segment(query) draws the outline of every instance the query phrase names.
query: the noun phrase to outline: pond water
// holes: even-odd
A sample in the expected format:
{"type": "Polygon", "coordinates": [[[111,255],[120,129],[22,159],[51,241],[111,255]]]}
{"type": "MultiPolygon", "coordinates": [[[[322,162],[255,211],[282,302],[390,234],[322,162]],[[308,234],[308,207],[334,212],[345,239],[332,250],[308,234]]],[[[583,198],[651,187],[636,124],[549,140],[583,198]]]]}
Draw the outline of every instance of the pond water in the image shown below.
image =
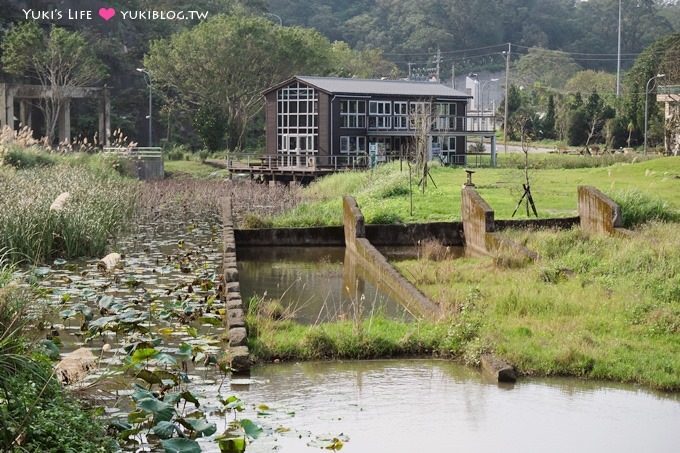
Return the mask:
{"type": "MultiPolygon", "coordinates": [[[[103,330],[86,343],[81,325],[89,308],[94,322],[115,309],[110,303],[116,302],[120,326],[128,322],[127,313],[163,340],[158,350],[176,355],[184,344],[191,346],[193,356],[187,366],[190,389],[201,396],[201,408],[221,433],[233,415],[220,416],[218,396],[237,395],[246,403],[246,410],[237,417],[252,419],[265,433],[248,446],[247,452],[291,452],[320,451],[335,436],[344,442],[342,452],[427,452],[474,451],[571,452],[576,451],[677,452],[680,439],[680,394],[658,394],[631,386],[563,379],[524,379],[512,386],[489,385],[478,371],[444,361],[418,360],[272,364],[255,367],[248,379],[224,378],[207,359],[225,347],[220,338],[223,332],[218,306],[214,306],[221,258],[221,232],[210,223],[178,224],[134,235],[117,245],[126,255],[124,268],[105,275],[96,270],[96,259],[64,263],[36,272],[52,322],[62,324],[39,333],[43,336],[60,329],[64,352],[83,345],[92,349],[102,366],[120,364],[126,354],[123,347],[148,336],[144,331],[103,330]]],[[[242,291],[260,295],[264,288],[271,297],[292,293],[291,285],[319,293],[314,306],[306,292],[297,293],[291,300],[302,305],[295,317],[310,323],[352,312],[352,298],[344,296],[347,278],[357,276],[345,270],[343,249],[271,249],[239,250],[242,291]]],[[[357,280],[369,310],[379,310],[392,317],[410,319],[397,303],[384,299],[369,281],[357,280]]],[[[108,413],[114,415],[128,406],[118,398],[126,391],[107,397],[111,386],[97,395],[99,404],[109,404],[108,413]]],[[[199,441],[203,451],[219,452],[214,435],[199,441]]],[[[124,389],[133,380],[128,373],[121,379],[124,389]]],[[[160,451],[158,444],[146,448],[160,451]]]]}
{"type": "MultiPolygon", "coordinates": [[[[557,378],[521,380],[512,386],[486,383],[478,371],[445,361],[427,360],[381,360],[360,362],[294,363],[259,366],[252,371],[250,385],[232,385],[233,391],[251,406],[241,417],[250,417],[269,428],[285,427],[289,432],[260,437],[248,447],[247,452],[287,452],[318,451],[319,438],[342,435],[345,441],[342,452],[388,452],[393,453],[471,451],[573,452],[578,451],[606,452],[677,452],[680,439],[680,395],[656,393],[631,386],[557,378]],[[257,417],[252,406],[263,404],[269,405],[268,415],[257,417]]],[[[203,446],[206,451],[219,451],[206,441],[203,446]]],[[[205,394],[215,393],[215,389],[208,386],[203,388],[205,394]]]]}
{"type": "Polygon", "coordinates": [[[247,301],[252,297],[264,297],[278,300],[292,318],[298,322],[305,324],[312,324],[340,319],[352,319],[358,313],[365,317],[379,313],[386,317],[393,319],[411,320],[413,318],[403,306],[389,297],[384,290],[377,286],[369,279],[363,277],[345,256],[345,247],[252,247],[237,249],[241,293],[243,300],[247,301]]]}

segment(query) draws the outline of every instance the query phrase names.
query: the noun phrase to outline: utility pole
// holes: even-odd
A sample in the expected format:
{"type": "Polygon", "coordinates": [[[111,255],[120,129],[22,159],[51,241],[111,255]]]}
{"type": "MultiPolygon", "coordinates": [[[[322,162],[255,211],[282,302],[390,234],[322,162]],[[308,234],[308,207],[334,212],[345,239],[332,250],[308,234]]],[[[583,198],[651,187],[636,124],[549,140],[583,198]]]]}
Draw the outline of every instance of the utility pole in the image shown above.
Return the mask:
{"type": "Polygon", "coordinates": [[[436,64],[436,81],[439,82],[440,82],[440,70],[441,54],[440,49],[441,48],[437,47],[436,64]]]}
{"type": "Polygon", "coordinates": [[[455,68],[453,63],[452,62],[451,69],[451,83],[452,89],[455,89],[455,68]]]}
{"type": "Polygon", "coordinates": [[[502,52],[505,58],[506,67],[505,72],[505,93],[504,116],[504,152],[507,153],[507,139],[508,117],[508,106],[509,84],[509,66],[511,51],[511,43],[508,43],[508,50],[502,52]]]}
{"type": "Polygon", "coordinates": [[[408,65],[408,80],[412,80],[412,64],[414,63],[409,62],[408,65]]]}

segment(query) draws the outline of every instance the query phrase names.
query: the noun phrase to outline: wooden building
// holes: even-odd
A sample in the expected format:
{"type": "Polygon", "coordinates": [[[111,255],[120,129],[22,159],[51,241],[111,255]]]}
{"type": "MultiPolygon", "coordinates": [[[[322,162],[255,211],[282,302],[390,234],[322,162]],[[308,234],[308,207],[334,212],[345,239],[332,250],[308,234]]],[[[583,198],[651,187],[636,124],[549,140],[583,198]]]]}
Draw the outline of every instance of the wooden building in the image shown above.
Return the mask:
{"type": "Polygon", "coordinates": [[[469,95],[438,83],[397,80],[375,80],[296,76],[266,90],[263,94],[266,100],[266,148],[270,166],[285,167],[312,167],[331,168],[363,166],[373,163],[395,159],[406,155],[417,135],[426,135],[430,158],[439,159],[446,164],[464,165],[466,161],[466,138],[472,135],[490,137],[492,160],[495,155],[494,125],[488,116],[485,122],[465,116],[469,95]],[[428,122],[425,134],[417,124],[424,119],[428,122]]]}

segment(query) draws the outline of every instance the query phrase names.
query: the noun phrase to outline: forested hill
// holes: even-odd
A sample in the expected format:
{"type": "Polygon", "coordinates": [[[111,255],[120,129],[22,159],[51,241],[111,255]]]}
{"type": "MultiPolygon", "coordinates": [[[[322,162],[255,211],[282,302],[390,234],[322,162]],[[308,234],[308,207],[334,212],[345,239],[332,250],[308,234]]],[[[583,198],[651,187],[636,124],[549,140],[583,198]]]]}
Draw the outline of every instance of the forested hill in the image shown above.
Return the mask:
{"type": "MultiPolygon", "coordinates": [[[[619,2],[621,6],[622,59],[624,68],[629,67],[637,54],[659,38],[680,30],[680,6],[676,0],[348,0],[110,0],[107,5],[118,9],[141,10],[199,10],[214,14],[232,12],[236,9],[265,17],[288,26],[298,25],[317,29],[332,41],[341,40],[358,49],[378,48],[404,72],[409,64],[431,64],[438,47],[442,51],[440,62],[446,67],[455,62],[461,70],[481,68],[501,64],[500,52],[507,43],[513,43],[516,54],[527,53],[530,46],[567,52],[585,69],[615,71],[616,65],[617,41],[619,2]]],[[[114,21],[104,24],[100,21],[50,20],[44,22],[88,31],[105,38],[106,44],[140,59],[147,49],[150,40],[166,37],[181,29],[194,25],[199,21],[114,21]]],[[[0,17],[0,32],[14,22],[25,20],[24,9],[44,10],[86,7],[92,9],[92,0],[2,0],[2,13],[0,17]]]]}
{"type": "MultiPolygon", "coordinates": [[[[519,46],[544,48],[582,54],[577,60],[584,68],[614,71],[617,65],[612,55],[617,53],[618,14],[619,0],[347,0],[269,0],[269,11],[280,17],[284,25],[302,25],[316,28],[333,40],[342,40],[357,48],[372,47],[382,48],[386,57],[403,68],[408,63],[424,63],[427,58],[432,58],[436,49],[441,48],[443,60],[456,61],[473,67],[483,66],[499,55],[498,44],[509,43],[519,46]]],[[[621,0],[622,51],[624,63],[633,61],[633,56],[660,37],[680,30],[680,8],[676,1],[642,0],[621,0]]]]}

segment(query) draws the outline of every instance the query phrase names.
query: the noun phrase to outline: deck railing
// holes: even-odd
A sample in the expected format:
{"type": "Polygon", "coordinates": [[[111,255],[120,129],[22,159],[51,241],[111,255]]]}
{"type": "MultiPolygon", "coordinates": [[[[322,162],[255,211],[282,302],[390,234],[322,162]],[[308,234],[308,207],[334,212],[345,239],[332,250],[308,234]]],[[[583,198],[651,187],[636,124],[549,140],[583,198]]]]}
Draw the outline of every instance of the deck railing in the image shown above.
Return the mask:
{"type": "Polygon", "coordinates": [[[125,157],[148,158],[162,158],[162,149],[159,147],[139,147],[133,146],[131,147],[104,147],[103,150],[104,153],[114,153],[125,157]]]}

